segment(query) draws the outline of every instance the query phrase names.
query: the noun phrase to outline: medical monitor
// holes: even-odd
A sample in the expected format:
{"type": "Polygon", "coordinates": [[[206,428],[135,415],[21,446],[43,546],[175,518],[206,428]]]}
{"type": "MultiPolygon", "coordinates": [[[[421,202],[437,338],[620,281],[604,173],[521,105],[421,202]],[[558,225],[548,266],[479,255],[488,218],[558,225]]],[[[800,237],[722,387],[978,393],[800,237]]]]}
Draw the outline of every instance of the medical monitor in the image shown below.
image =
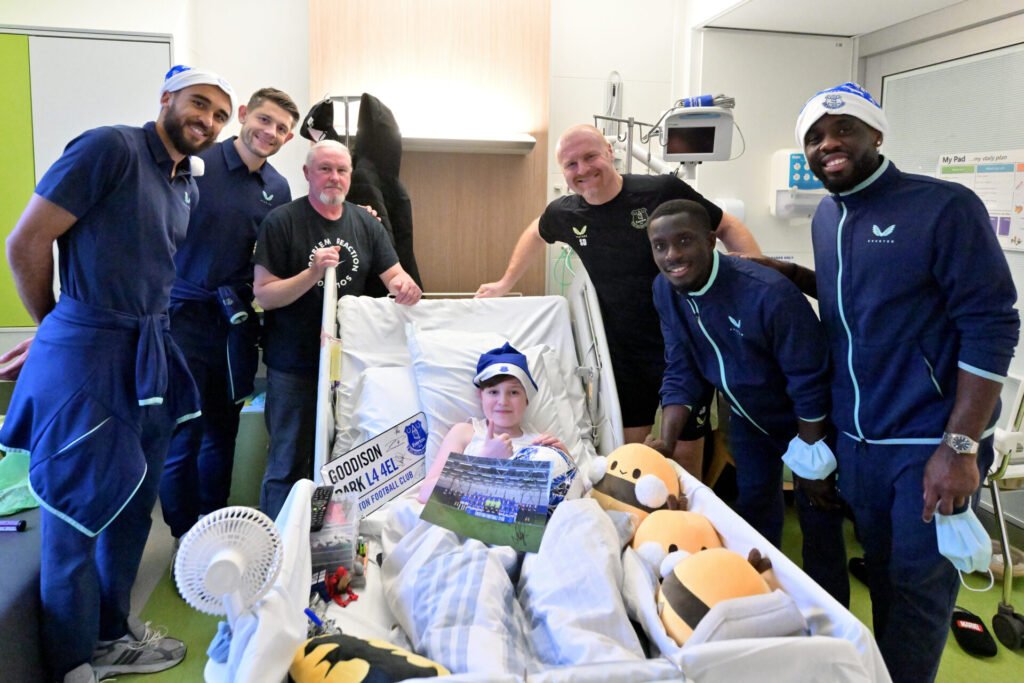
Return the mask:
{"type": "Polygon", "coordinates": [[[664,118],[662,139],[664,160],[668,162],[691,162],[727,160],[731,157],[733,120],[732,111],[718,107],[677,108],[664,118]]]}

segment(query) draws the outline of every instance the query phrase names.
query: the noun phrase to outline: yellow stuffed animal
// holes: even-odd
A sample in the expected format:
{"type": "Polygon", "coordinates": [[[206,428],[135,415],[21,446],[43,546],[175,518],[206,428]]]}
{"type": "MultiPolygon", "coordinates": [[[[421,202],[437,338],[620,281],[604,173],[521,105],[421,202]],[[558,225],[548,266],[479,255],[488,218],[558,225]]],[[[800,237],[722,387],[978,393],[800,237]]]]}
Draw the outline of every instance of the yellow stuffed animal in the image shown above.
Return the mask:
{"type": "Polygon", "coordinates": [[[714,605],[729,599],[770,593],[771,589],[758,570],[747,559],[732,551],[724,548],[712,548],[689,556],[680,561],[665,578],[658,590],[656,598],[662,622],[669,636],[680,646],[684,645],[702,619],[714,605]]]}
{"type": "Polygon", "coordinates": [[[678,498],[680,494],[680,483],[675,471],[667,459],[654,449],[639,443],[630,443],[619,447],[606,457],[606,464],[602,478],[593,487],[592,495],[604,509],[635,513],[640,523],[652,512],[667,505],[670,496],[678,498]]]}
{"type": "Polygon", "coordinates": [[[660,578],[672,569],[683,557],[706,549],[723,547],[722,542],[716,530],[708,518],[699,513],[682,510],[656,510],[646,517],[636,530],[632,542],[632,547],[648,565],[660,578]]]}

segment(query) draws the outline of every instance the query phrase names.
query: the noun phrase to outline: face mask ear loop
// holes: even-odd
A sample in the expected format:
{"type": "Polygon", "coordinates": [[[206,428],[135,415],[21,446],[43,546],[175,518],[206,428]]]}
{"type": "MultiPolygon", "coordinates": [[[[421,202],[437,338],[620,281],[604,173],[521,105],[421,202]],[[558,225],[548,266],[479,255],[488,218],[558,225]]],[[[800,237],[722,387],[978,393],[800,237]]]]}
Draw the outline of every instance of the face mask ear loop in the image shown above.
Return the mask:
{"type": "Polygon", "coordinates": [[[967,590],[973,592],[986,592],[994,586],[994,575],[990,568],[985,571],[989,577],[989,584],[983,588],[971,588],[964,580],[963,573],[958,569],[958,577],[962,586],[967,590]]]}

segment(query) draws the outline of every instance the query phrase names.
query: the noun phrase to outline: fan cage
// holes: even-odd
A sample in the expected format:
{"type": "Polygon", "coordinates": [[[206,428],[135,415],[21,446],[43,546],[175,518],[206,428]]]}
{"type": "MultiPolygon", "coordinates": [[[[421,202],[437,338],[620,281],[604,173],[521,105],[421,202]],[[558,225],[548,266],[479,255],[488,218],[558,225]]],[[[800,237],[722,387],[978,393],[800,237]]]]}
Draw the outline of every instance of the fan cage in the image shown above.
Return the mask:
{"type": "Polygon", "coordinates": [[[259,510],[242,506],[232,506],[223,508],[205,516],[183,537],[175,559],[175,578],[181,595],[190,606],[203,613],[218,616],[226,615],[225,594],[213,594],[205,585],[206,572],[213,558],[226,548],[232,549],[246,559],[239,583],[232,592],[238,595],[243,609],[249,609],[269,591],[281,570],[283,551],[280,535],[272,520],[259,510]]]}

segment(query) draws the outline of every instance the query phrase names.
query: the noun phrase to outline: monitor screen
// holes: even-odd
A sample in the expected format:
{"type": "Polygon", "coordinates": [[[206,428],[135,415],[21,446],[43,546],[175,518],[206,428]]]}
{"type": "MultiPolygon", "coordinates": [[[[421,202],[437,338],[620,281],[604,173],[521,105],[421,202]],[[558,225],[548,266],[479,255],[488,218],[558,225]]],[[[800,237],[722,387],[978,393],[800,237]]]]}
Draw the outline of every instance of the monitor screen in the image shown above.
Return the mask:
{"type": "Polygon", "coordinates": [[[714,153],[716,126],[704,126],[700,127],[667,127],[667,142],[665,148],[666,154],[709,154],[714,153]]]}

